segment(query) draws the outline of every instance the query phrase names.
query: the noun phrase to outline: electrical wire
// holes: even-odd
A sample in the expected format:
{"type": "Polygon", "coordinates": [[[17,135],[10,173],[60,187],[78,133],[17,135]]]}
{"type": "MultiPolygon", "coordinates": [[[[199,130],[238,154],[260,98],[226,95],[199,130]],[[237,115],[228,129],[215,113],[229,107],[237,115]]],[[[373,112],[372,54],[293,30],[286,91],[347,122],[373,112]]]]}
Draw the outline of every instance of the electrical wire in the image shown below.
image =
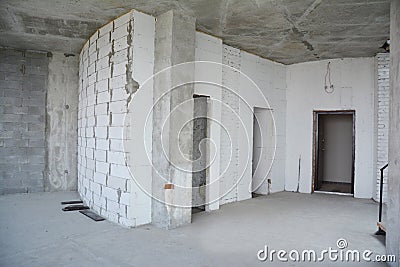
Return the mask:
{"type": "Polygon", "coordinates": [[[331,62],[328,62],[327,66],[327,70],[325,76],[325,80],[324,89],[326,93],[330,94],[334,92],[334,87],[331,81],[331,71],[330,66],[331,62]],[[329,82],[329,86],[328,88],[327,82],[327,78],[328,77],[329,82]]]}

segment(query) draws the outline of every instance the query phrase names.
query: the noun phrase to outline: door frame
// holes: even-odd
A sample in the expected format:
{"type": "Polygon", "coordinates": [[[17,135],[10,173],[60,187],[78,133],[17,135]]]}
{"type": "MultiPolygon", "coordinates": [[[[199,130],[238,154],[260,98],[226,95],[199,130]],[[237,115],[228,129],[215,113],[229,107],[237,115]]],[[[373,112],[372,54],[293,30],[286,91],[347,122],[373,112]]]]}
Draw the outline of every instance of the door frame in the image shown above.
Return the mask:
{"type": "Polygon", "coordinates": [[[353,125],[352,130],[352,166],[351,189],[351,194],[355,195],[354,194],[354,188],[355,182],[354,184],[355,170],[355,132],[356,114],[355,110],[313,110],[313,145],[312,152],[313,150],[312,167],[312,185],[311,192],[315,191],[316,182],[318,171],[318,156],[319,148],[318,137],[318,133],[319,115],[352,115],[352,121],[353,125]]]}

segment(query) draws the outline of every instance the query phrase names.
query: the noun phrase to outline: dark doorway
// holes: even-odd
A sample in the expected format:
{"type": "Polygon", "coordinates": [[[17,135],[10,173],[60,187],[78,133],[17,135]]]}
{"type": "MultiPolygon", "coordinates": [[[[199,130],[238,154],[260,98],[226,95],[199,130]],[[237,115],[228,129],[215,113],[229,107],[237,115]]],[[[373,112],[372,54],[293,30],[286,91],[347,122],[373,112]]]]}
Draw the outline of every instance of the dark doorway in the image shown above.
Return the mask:
{"type": "Polygon", "coordinates": [[[205,210],[207,176],[208,172],[207,168],[208,158],[208,147],[206,140],[209,136],[208,131],[208,121],[207,117],[208,111],[208,96],[194,95],[194,109],[193,132],[193,161],[192,184],[192,213],[196,213],[205,210]]]}
{"type": "Polygon", "coordinates": [[[354,194],[354,119],[355,115],[354,111],[314,111],[314,169],[313,190],[317,191],[341,193],[354,194]]]}

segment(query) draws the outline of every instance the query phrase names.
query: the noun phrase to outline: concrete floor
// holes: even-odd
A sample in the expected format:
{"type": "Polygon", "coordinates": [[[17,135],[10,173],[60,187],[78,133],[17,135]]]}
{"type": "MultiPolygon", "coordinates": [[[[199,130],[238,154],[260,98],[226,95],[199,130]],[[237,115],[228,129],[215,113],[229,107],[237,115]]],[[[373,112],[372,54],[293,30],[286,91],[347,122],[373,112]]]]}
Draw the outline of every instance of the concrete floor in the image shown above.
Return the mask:
{"type": "MultiPolygon", "coordinates": [[[[385,246],[373,234],[376,230],[377,204],[370,200],[364,200],[343,196],[316,194],[277,193],[223,206],[218,211],[210,213],[198,213],[194,215],[192,224],[173,230],[161,230],[150,225],[132,229],[126,229],[107,221],[95,222],[77,212],[62,212],[60,201],[79,198],[76,192],[69,193],[48,193],[24,194],[0,196],[0,266],[251,266],[255,265],[266,266],[305,266],[305,263],[258,262],[256,253],[266,245],[271,249],[301,250],[306,249],[314,249],[320,251],[329,247],[336,248],[336,239],[345,238],[349,244],[348,249],[368,249],[376,253],[385,254],[385,246]]],[[[348,266],[352,264],[326,261],[324,266],[339,265],[348,266]]],[[[367,266],[386,266],[383,264],[367,264],[363,262],[352,265],[367,266]]]]}

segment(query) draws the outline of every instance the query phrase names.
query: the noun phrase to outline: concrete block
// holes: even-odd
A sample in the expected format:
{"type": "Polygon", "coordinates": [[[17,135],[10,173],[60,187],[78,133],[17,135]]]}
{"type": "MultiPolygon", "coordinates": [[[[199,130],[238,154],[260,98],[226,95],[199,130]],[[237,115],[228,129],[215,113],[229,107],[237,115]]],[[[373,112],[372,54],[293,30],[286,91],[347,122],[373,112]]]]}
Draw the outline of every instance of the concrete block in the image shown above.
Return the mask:
{"type": "Polygon", "coordinates": [[[95,147],[95,138],[87,138],[86,141],[86,147],[89,148],[90,148],[94,149],[95,147]]]}
{"type": "Polygon", "coordinates": [[[109,88],[108,87],[109,80],[108,79],[104,79],[98,82],[96,82],[95,87],[96,87],[96,91],[100,93],[101,92],[108,91],[109,88]]]}
{"type": "Polygon", "coordinates": [[[92,105],[91,106],[87,106],[86,109],[86,116],[89,117],[93,116],[95,115],[94,111],[94,107],[96,106],[92,105]]]}
{"type": "Polygon", "coordinates": [[[22,106],[22,98],[10,97],[5,96],[1,96],[0,99],[0,105],[7,105],[18,106],[22,106]]]}
{"type": "Polygon", "coordinates": [[[25,141],[28,141],[28,146],[30,147],[34,147],[38,148],[41,147],[45,147],[45,143],[44,139],[38,139],[34,140],[30,139],[25,141]]]}
{"type": "Polygon", "coordinates": [[[106,67],[108,68],[104,68],[97,71],[97,81],[101,81],[102,80],[111,78],[111,67],[106,67]]]}
{"type": "Polygon", "coordinates": [[[101,216],[102,216],[108,220],[114,222],[118,223],[118,219],[119,217],[117,213],[110,212],[105,209],[102,209],[101,212],[101,216]]]}
{"type": "Polygon", "coordinates": [[[115,189],[119,189],[122,191],[127,191],[127,180],[124,178],[113,176],[110,175],[108,178],[107,182],[107,186],[112,188],[115,189]]]}
{"type": "Polygon", "coordinates": [[[111,44],[110,43],[110,38],[109,34],[105,35],[104,35],[99,38],[98,37],[97,44],[97,49],[99,49],[99,50],[107,45],[111,44]]]}
{"type": "Polygon", "coordinates": [[[103,115],[108,113],[108,103],[103,103],[101,104],[97,104],[95,107],[95,115],[103,115]]]}
{"type": "Polygon", "coordinates": [[[110,31],[111,32],[113,28],[113,22],[110,22],[99,29],[99,35],[100,37],[104,35],[109,35],[110,31]]]}
{"type": "MultiPolygon", "coordinates": [[[[88,50],[88,54],[91,55],[97,52],[97,48],[96,45],[93,45],[89,46],[88,50]]],[[[92,62],[89,64],[93,64],[96,62],[92,62]]]]}
{"type": "Polygon", "coordinates": [[[109,172],[109,167],[110,169],[109,163],[98,161],[96,161],[96,167],[95,171],[98,172],[105,174],[108,174],[109,172]]]}
{"type": "Polygon", "coordinates": [[[94,159],[94,149],[92,148],[86,148],[85,153],[86,158],[93,159],[94,159]]]}
{"type": "Polygon", "coordinates": [[[89,39],[89,40],[88,44],[91,45],[95,44],[96,40],[97,42],[98,36],[98,31],[96,31],[89,39]]]}
{"type": "Polygon", "coordinates": [[[88,60],[88,64],[90,64],[96,62],[98,58],[98,52],[96,51],[91,54],[89,54],[88,60]]]}
{"type": "MultiPolygon", "coordinates": [[[[118,195],[117,190],[113,189],[103,185],[102,188],[102,192],[101,196],[107,198],[107,200],[109,200],[113,201],[118,204],[117,202],[118,200],[118,195]]],[[[108,206],[107,204],[107,208],[108,210],[108,206]]]]}
{"type": "Polygon", "coordinates": [[[95,117],[88,117],[86,121],[86,125],[87,127],[91,127],[95,126],[96,122],[95,117]]]}
{"type": "Polygon", "coordinates": [[[110,123],[110,115],[98,115],[96,118],[96,126],[108,126],[110,123]]]}
{"type": "Polygon", "coordinates": [[[126,101],[128,96],[128,94],[126,92],[125,88],[117,88],[112,90],[112,96],[111,100],[112,102],[124,100],[126,101]]]}
{"type": "Polygon", "coordinates": [[[98,138],[96,140],[96,149],[105,150],[109,150],[109,140],[98,138]]]}
{"type": "Polygon", "coordinates": [[[109,151],[108,154],[108,162],[111,163],[119,164],[121,165],[125,165],[125,154],[126,153],[122,152],[109,151]]]}
{"type": "Polygon", "coordinates": [[[122,216],[126,216],[125,206],[120,204],[114,200],[107,198],[107,210],[118,214],[122,216]]]}
{"type": "Polygon", "coordinates": [[[22,120],[22,115],[14,114],[3,114],[0,118],[0,122],[18,122],[22,120]]]}
{"type": "Polygon", "coordinates": [[[114,53],[114,54],[111,58],[111,63],[112,61],[115,65],[116,64],[124,62],[122,63],[127,63],[128,61],[128,50],[126,49],[124,50],[118,51],[114,53]]]}
{"type": "Polygon", "coordinates": [[[95,160],[87,158],[86,161],[86,168],[90,169],[91,170],[95,170],[95,160]]]}
{"type": "Polygon", "coordinates": [[[114,40],[114,51],[120,51],[124,49],[127,49],[129,45],[129,42],[128,37],[123,37],[117,40],[114,40]]]}
{"type": "Polygon", "coordinates": [[[127,113],[127,105],[126,101],[114,101],[116,102],[111,102],[109,105],[109,111],[114,114],[127,113]]]}
{"type": "Polygon", "coordinates": [[[120,39],[120,38],[128,36],[129,32],[128,31],[128,24],[124,24],[119,27],[114,29],[115,30],[111,33],[111,37],[113,41],[120,39]]]}
{"type": "Polygon", "coordinates": [[[108,67],[110,66],[109,61],[109,57],[104,57],[100,59],[96,62],[97,71],[98,70],[103,69],[108,67]]]}
{"type": "Polygon", "coordinates": [[[122,191],[119,201],[120,204],[124,204],[124,205],[128,206],[130,205],[130,201],[131,193],[123,192],[122,191]]]}
{"type": "Polygon", "coordinates": [[[122,140],[118,139],[110,139],[110,150],[113,151],[124,151],[124,145],[122,140]]]}
{"type": "MultiPolygon", "coordinates": [[[[30,140],[24,140],[18,139],[8,138],[3,140],[2,141],[2,146],[5,147],[28,147],[28,141],[30,140]]],[[[1,135],[2,135],[0,131],[0,138],[2,138],[1,135]]],[[[13,133],[14,132],[10,132],[12,136],[13,133]]],[[[44,147],[43,145],[39,147],[44,147]]]]}
{"type": "Polygon", "coordinates": [[[95,182],[102,185],[106,185],[107,177],[107,175],[99,172],[95,172],[94,177],[94,182],[95,182]]]}
{"type": "Polygon", "coordinates": [[[94,205],[95,205],[104,209],[106,209],[106,198],[99,195],[100,194],[93,193],[93,201],[94,205]]]}
{"type": "Polygon", "coordinates": [[[126,114],[111,114],[111,126],[124,126],[124,122],[125,120],[126,114]]]}
{"type": "Polygon", "coordinates": [[[129,23],[130,21],[133,17],[133,12],[131,11],[121,16],[114,20],[114,28],[117,28],[123,26],[125,24],[129,23]]]}
{"type": "Polygon", "coordinates": [[[97,80],[97,74],[95,73],[93,74],[88,76],[87,83],[88,81],[88,85],[90,85],[94,84],[97,80]]]}
{"type": "Polygon", "coordinates": [[[116,176],[121,178],[130,179],[131,177],[129,170],[128,171],[127,166],[114,164],[111,164],[111,174],[112,176],[116,176]]]}
{"type": "Polygon", "coordinates": [[[123,62],[121,63],[114,63],[113,65],[113,69],[112,76],[115,77],[121,75],[126,74],[127,70],[127,69],[126,65],[128,64],[127,62],[123,62]]]}
{"type": "Polygon", "coordinates": [[[98,93],[97,96],[97,104],[100,104],[110,102],[110,93],[107,91],[103,91],[105,92],[98,93]]]}
{"type": "Polygon", "coordinates": [[[109,127],[109,138],[112,139],[121,139],[122,141],[123,137],[123,127],[109,127]]]}
{"type": "Polygon", "coordinates": [[[119,88],[125,88],[126,83],[127,85],[126,79],[126,75],[122,75],[118,76],[111,78],[109,85],[110,85],[110,89],[119,88]]]}
{"type": "Polygon", "coordinates": [[[108,127],[95,127],[95,134],[96,138],[100,138],[107,139],[108,137],[108,127]]]}
{"type": "Polygon", "coordinates": [[[107,151],[103,150],[96,150],[95,153],[95,158],[97,161],[101,161],[106,162],[107,160],[107,151]]]}
{"type": "Polygon", "coordinates": [[[108,57],[108,56],[111,51],[112,45],[109,43],[103,46],[98,48],[98,59],[100,59],[104,57],[108,57]]]}
{"type": "Polygon", "coordinates": [[[91,180],[89,182],[90,188],[90,192],[91,190],[94,194],[99,195],[101,196],[102,192],[102,186],[99,184],[91,180]]]}

